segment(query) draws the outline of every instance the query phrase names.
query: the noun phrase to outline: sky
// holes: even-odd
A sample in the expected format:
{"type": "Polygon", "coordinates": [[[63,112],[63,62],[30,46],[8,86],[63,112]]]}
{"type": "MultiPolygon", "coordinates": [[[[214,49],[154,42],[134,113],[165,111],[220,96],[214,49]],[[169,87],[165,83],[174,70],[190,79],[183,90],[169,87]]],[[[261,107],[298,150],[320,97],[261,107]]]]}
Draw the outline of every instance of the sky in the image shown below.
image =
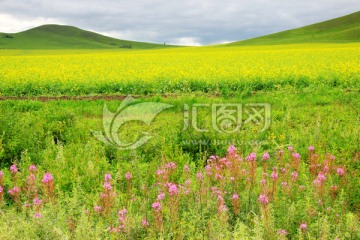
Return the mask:
{"type": "Polygon", "coordinates": [[[241,40],[294,28],[342,16],[360,10],[360,0],[221,0],[93,0],[0,0],[0,32],[13,33],[25,30],[45,24],[58,24],[75,26],[83,29],[97,32],[105,35],[128,40],[185,45],[206,45],[241,40]]]}

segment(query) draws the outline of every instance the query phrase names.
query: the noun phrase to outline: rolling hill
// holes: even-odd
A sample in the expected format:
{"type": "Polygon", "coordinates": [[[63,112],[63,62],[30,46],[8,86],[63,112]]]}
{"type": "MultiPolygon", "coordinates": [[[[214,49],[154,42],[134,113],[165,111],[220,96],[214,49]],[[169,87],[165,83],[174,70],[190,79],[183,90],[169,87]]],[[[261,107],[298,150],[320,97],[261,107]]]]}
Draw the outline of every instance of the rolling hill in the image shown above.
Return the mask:
{"type": "Polygon", "coordinates": [[[262,45],[285,44],[312,43],[337,43],[356,42],[360,42],[360,11],[341,17],[310,25],[290,30],[280,32],[264,36],[254,38],[246,40],[238,41],[226,44],[223,46],[251,45],[262,45]]]}
{"type": "Polygon", "coordinates": [[[90,31],[86,31],[72,26],[58,25],[44,25],[21,32],[12,34],[4,33],[0,33],[0,49],[75,49],[117,49],[121,48],[132,49],[149,49],[169,47],[175,47],[170,45],[158,44],[141,42],[122,40],[101,35],[90,31]]]}

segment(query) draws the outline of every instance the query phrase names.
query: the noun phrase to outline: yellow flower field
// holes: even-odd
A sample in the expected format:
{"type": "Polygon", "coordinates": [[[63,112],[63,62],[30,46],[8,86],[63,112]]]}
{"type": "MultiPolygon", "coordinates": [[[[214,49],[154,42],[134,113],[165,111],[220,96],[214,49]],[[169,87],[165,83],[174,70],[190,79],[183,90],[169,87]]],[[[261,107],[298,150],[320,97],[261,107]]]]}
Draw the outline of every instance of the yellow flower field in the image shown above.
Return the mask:
{"type": "Polygon", "coordinates": [[[271,89],[277,89],[288,85],[302,87],[313,85],[341,86],[343,87],[358,86],[360,77],[360,44],[304,44],[298,45],[243,47],[212,47],[184,48],[138,51],[120,50],[114,51],[106,50],[96,51],[92,50],[58,51],[54,50],[40,51],[0,50],[0,95],[53,95],[64,94],[73,95],[113,93],[154,93],[200,91],[217,91],[225,86],[231,90],[240,90],[248,88],[252,90],[271,89]]]}

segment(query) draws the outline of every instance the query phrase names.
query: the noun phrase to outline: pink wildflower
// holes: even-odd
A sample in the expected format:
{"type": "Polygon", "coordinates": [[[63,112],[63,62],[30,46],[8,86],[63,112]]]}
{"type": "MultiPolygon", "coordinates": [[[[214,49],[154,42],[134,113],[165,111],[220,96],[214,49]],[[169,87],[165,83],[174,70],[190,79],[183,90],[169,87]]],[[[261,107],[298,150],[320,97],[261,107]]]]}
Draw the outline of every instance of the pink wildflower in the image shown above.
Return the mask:
{"type": "Polygon", "coordinates": [[[270,159],[270,156],[268,152],[265,152],[262,156],[262,160],[264,161],[270,159]]]}
{"type": "Polygon", "coordinates": [[[10,166],[10,170],[11,174],[16,174],[18,171],[16,164],[14,164],[10,166]]]}
{"type": "Polygon", "coordinates": [[[306,223],[301,223],[299,227],[301,231],[302,230],[307,230],[308,228],[306,223]]]}
{"type": "Polygon", "coordinates": [[[178,194],[178,190],[176,184],[171,184],[169,188],[169,195],[177,195],[178,194]]]}
{"type": "Polygon", "coordinates": [[[199,171],[196,175],[197,179],[200,181],[202,181],[204,177],[203,178],[203,174],[200,172],[199,171]]]}
{"type": "Polygon", "coordinates": [[[39,206],[42,204],[42,200],[39,200],[36,196],[36,199],[35,197],[33,201],[34,205],[39,206]]]}
{"type": "Polygon", "coordinates": [[[128,171],[125,175],[126,180],[128,180],[128,181],[132,179],[132,174],[129,172],[128,171]]]}
{"type": "Polygon", "coordinates": [[[54,180],[52,175],[48,172],[47,172],[44,176],[42,180],[42,184],[43,183],[47,184],[53,181],[54,180]]]}
{"type": "Polygon", "coordinates": [[[111,174],[107,173],[109,174],[105,174],[104,179],[105,182],[109,182],[113,179],[112,178],[111,174]]]}
{"type": "Polygon", "coordinates": [[[190,167],[187,165],[184,166],[184,171],[188,173],[190,172],[190,167]]]}
{"type": "Polygon", "coordinates": [[[153,208],[155,212],[159,212],[161,210],[161,206],[160,202],[157,201],[152,204],[152,208],[153,208]]]}
{"type": "Polygon", "coordinates": [[[173,169],[171,170],[176,169],[176,164],[172,162],[168,162],[170,163],[167,163],[166,168],[169,169],[173,169]]]}
{"type": "Polygon", "coordinates": [[[239,199],[239,198],[238,194],[233,194],[232,199],[239,199]]]}
{"type": "Polygon", "coordinates": [[[261,194],[258,199],[259,203],[263,204],[264,205],[268,204],[269,202],[268,198],[265,194],[261,194]]]}
{"type": "Polygon", "coordinates": [[[41,213],[36,213],[33,215],[33,218],[39,219],[44,217],[43,216],[41,213]]]}
{"type": "Polygon", "coordinates": [[[346,175],[345,174],[345,170],[344,169],[339,167],[339,169],[338,167],[336,173],[340,176],[346,175]]]}
{"type": "Polygon", "coordinates": [[[250,153],[246,158],[247,161],[251,162],[252,161],[256,161],[256,157],[257,159],[256,153],[252,152],[254,153],[250,153]]]}
{"type": "Polygon", "coordinates": [[[31,165],[29,168],[30,173],[31,172],[35,172],[37,169],[35,165],[31,165]]]}
{"type": "Polygon", "coordinates": [[[315,150],[314,146],[310,145],[308,148],[309,151],[314,151],[315,150]]]}
{"type": "Polygon", "coordinates": [[[288,146],[288,150],[291,152],[295,149],[291,146],[288,146]]]}
{"type": "Polygon", "coordinates": [[[148,226],[149,228],[149,223],[147,219],[143,219],[142,222],[143,227],[147,228],[148,226]]]}
{"type": "Polygon", "coordinates": [[[278,235],[283,236],[285,236],[289,233],[287,231],[282,229],[283,230],[278,230],[278,235]]]}
{"type": "Polygon", "coordinates": [[[160,193],[157,197],[157,200],[161,201],[162,200],[165,198],[165,194],[164,193],[160,193]]]}
{"type": "Polygon", "coordinates": [[[278,175],[276,171],[273,171],[271,175],[272,180],[274,181],[278,179],[278,175]]]}
{"type": "Polygon", "coordinates": [[[112,187],[110,183],[109,182],[105,182],[103,186],[105,189],[110,190],[112,189],[112,187]]]}
{"type": "Polygon", "coordinates": [[[102,211],[102,207],[100,206],[94,206],[94,211],[100,213],[102,211]]]}
{"type": "Polygon", "coordinates": [[[295,171],[291,173],[291,177],[293,181],[296,181],[298,178],[298,172],[295,171]]]}
{"type": "Polygon", "coordinates": [[[294,159],[299,160],[300,160],[301,157],[299,153],[293,153],[292,155],[294,159]]]}

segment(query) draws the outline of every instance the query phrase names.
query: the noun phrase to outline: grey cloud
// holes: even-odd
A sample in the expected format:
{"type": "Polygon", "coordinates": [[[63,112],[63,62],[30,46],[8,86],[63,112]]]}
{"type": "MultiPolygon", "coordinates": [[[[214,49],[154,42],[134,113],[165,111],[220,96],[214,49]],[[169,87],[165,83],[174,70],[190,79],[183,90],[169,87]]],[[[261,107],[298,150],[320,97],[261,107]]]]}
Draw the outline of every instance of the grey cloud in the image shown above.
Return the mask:
{"type": "Polygon", "coordinates": [[[107,0],[103,1],[97,0],[65,0],[59,1],[37,0],[0,0],[0,31],[5,31],[1,28],[8,29],[24,30],[32,24],[44,23],[48,20],[70,25],[111,35],[115,37],[124,37],[132,40],[156,42],[183,42],[207,44],[211,43],[244,39],[301,26],[351,13],[360,9],[360,2],[356,0],[320,0],[316,1],[304,0],[300,1],[290,0],[230,0],[226,1],[204,0],[186,0],[180,1],[170,0],[166,1],[158,0],[149,1],[145,0],[127,1],[121,0],[115,1],[107,0]],[[18,20],[10,21],[7,16],[6,26],[1,21],[3,15],[9,16],[18,20]]]}

